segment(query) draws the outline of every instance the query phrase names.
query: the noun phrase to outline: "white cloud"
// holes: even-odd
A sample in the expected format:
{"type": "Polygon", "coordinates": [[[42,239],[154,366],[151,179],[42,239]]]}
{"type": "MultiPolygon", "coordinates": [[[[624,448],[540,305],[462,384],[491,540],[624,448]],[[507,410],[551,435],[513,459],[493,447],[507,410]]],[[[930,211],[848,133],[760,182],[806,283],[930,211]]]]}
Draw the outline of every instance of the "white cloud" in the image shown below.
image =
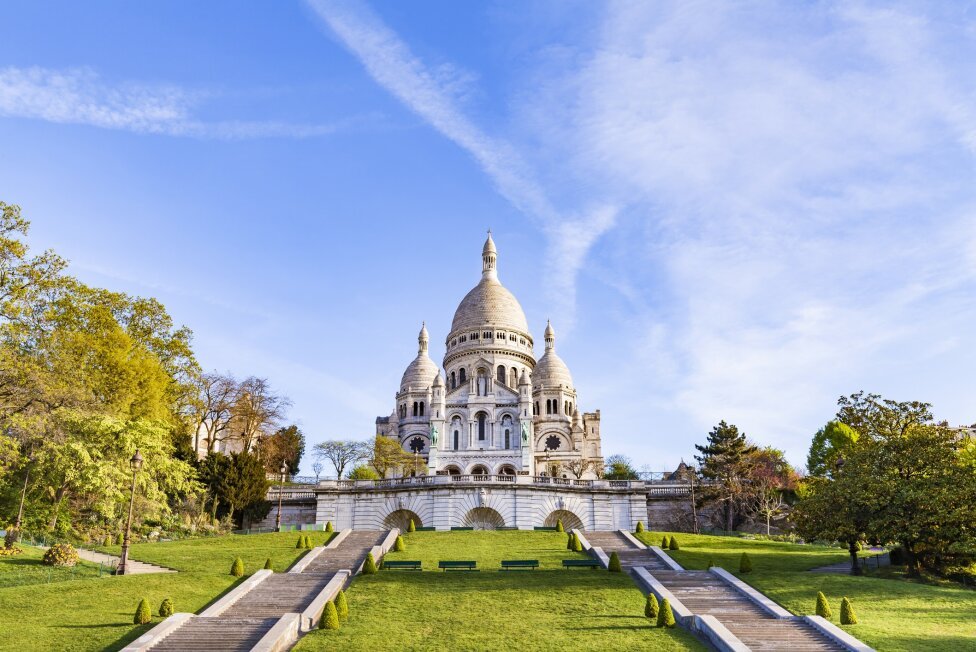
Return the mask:
{"type": "Polygon", "coordinates": [[[231,140],[267,137],[301,138],[328,135],[343,125],[308,125],[269,121],[202,121],[194,117],[193,109],[208,97],[204,93],[190,92],[176,86],[125,83],[113,86],[107,83],[91,68],[56,70],[37,67],[26,68],[0,67],[0,116],[35,119],[64,124],[77,124],[142,133],[231,140]]]}

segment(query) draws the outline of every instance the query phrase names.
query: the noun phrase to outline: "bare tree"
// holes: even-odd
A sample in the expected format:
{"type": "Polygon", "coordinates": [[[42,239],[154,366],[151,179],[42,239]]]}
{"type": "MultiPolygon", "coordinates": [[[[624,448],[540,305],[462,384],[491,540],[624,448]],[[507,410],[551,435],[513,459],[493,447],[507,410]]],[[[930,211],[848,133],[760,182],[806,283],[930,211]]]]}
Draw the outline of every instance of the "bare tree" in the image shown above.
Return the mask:
{"type": "Polygon", "coordinates": [[[317,443],[313,448],[313,457],[329,461],[336,471],[336,477],[341,479],[346,468],[369,458],[372,452],[371,442],[367,442],[347,440],[336,440],[317,443]]]}
{"type": "Polygon", "coordinates": [[[590,471],[594,471],[595,472],[599,465],[595,461],[586,460],[581,457],[562,464],[562,468],[570,473],[577,479],[581,479],[583,475],[590,471]]]}
{"type": "Polygon", "coordinates": [[[249,377],[240,383],[232,411],[232,420],[231,427],[236,436],[240,438],[244,451],[249,451],[258,438],[275,430],[284,418],[291,401],[287,398],[274,393],[266,379],[254,377],[249,377]]]}
{"type": "Polygon", "coordinates": [[[217,443],[233,435],[229,428],[233,415],[233,410],[238,394],[238,383],[231,375],[209,372],[199,376],[199,394],[195,409],[194,451],[199,451],[201,431],[204,434],[207,452],[213,452],[217,443]]]}

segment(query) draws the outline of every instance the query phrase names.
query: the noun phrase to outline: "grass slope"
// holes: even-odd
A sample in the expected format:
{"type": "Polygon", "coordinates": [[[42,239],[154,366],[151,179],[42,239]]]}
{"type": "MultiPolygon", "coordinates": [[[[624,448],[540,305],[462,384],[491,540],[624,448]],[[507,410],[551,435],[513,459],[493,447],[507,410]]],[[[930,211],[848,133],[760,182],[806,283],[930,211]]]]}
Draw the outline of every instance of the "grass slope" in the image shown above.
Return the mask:
{"type": "Polygon", "coordinates": [[[406,551],[390,554],[389,559],[423,561],[423,573],[387,571],[357,578],[349,590],[350,620],[337,632],[316,631],[303,638],[296,649],[305,652],[332,650],[484,650],[519,649],[547,651],[649,649],[666,651],[704,649],[682,629],[662,630],[650,627],[643,615],[644,597],[628,576],[597,570],[563,570],[561,559],[585,556],[565,550],[566,535],[547,532],[502,531],[422,532],[405,535],[406,551]],[[501,559],[539,559],[542,568],[536,571],[496,572],[501,559]],[[438,560],[476,560],[482,571],[475,573],[435,571],[438,560]]]}
{"type": "MultiPolygon", "coordinates": [[[[840,602],[844,595],[853,601],[860,624],[843,628],[878,650],[895,652],[920,650],[951,651],[976,648],[976,591],[879,577],[809,573],[808,569],[850,559],[845,551],[834,548],[724,537],[676,533],[681,549],[668,553],[688,569],[703,569],[710,559],[758,589],[794,613],[800,615],[814,614],[817,591],[823,591],[833,606],[833,622],[839,626],[840,602]],[[747,552],[752,560],[753,572],[743,575],[738,572],[741,552],[747,552]]],[[[647,532],[635,535],[647,544],[659,545],[663,534],[647,532]]]]}
{"type": "MultiPolygon", "coordinates": [[[[0,588],[48,583],[54,581],[59,581],[98,577],[100,572],[99,565],[80,560],[73,568],[61,568],[42,565],[41,560],[45,551],[41,548],[20,544],[24,552],[14,557],[0,557],[0,588]]],[[[109,571],[104,565],[101,570],[102,575],[109,571]]]]}
{"type": "MultiPolygon", "coordinates": [[[[247,575],[261,568],[269,556],[278,571],[283,571],[305,551],[294,548],[298,533],[247,535],[232,535],[224,537],[169,542],[136,544],[132,547],[131,558],[177,569],[179,573],[74,580],[37,585],[0,588],[0,650],[56,650],[68,652],[90,652],[94,650],[117,650],[162,620],[154,614],[163,598],[171,597],[178,612],[197,612],[239,581],[229,575],[231,563],[238,555],[244,560],[247,575]],[[149,599],[154,611],[153,623],[141,626],[132,625],[132,618],[138,602],[143,596],[149,599]]],[[[320,532],[309,533],[315,546],[326,542],[333,535],[320,532]]],[[[0,574],[13,560],[0,557],[0,574]]],[[[118,552],[117,548],[107,548],[109,552],[118,552]]]]}

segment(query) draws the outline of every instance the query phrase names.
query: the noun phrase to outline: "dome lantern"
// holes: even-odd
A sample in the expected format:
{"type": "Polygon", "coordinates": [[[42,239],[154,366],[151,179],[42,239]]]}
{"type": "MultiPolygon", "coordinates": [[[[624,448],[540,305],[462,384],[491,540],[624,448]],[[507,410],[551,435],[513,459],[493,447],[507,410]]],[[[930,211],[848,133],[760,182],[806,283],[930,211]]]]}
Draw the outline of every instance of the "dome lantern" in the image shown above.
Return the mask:
{"type": "Polygon", "coordinates": [[[496,260],[497,262],[497,252],[489,229],[487,239],[484,245],[482,254],[483,262],[483,277],[497,279],[496,260]]]}

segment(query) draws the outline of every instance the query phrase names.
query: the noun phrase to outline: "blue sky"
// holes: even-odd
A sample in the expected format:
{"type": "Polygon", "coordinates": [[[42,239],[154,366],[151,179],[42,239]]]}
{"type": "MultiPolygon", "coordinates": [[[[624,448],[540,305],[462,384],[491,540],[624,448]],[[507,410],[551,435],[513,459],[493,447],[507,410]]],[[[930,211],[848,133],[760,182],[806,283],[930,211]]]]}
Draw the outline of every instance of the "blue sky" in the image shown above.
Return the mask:
{"type": "Polygon", "coordinates": [[[605,454],[623,452],[654,471],[675,466],[720,418],[735,423],[754,439],[780,447],[802,465],[811,434],[834,414],[837,396],[863,389],[901,400],[924,399],[953,424],[976,423],[976,13],[973,3],[841,3],[341,2],[312,0],[244,3],[5,2],[0,12],[0,199],[23,206],[36,248],[54,247],[89,282],[161,299],[193,332],[204,368],[265,376],[295,402],[291,413],[311,441],[372,435],[375,415],[390,413],[401,372],[414,355],[420,322],[426,319],[438,361],[454,308],[480,275],[480,247],[490,226],[498,243],[500,277],[521,301],[537,339],[552,317],[562,356],[571,367],[584,410],[602,409],[605,454]]]}

